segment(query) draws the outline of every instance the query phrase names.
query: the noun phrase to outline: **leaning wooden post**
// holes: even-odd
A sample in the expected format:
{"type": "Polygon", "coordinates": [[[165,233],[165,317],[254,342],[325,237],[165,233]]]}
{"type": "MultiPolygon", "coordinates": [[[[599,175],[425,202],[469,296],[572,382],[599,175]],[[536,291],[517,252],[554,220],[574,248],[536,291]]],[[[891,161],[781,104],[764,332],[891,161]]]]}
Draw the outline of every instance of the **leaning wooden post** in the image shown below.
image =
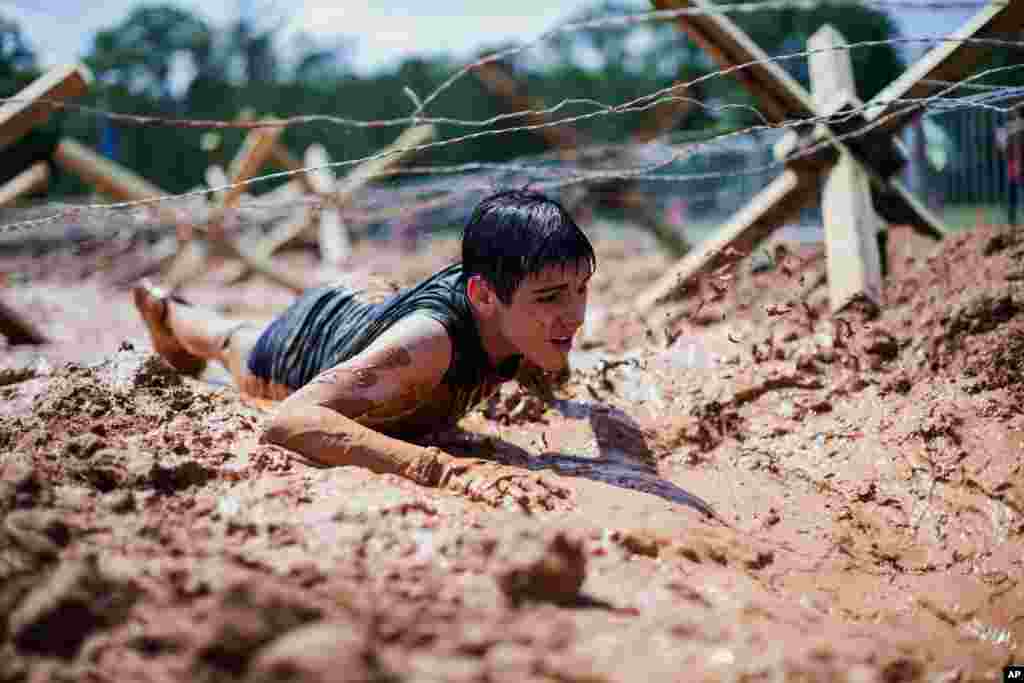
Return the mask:
{"type": "MultiPolygon", "coordinates": [[[[101,193],[119,201],[144,201],[167,196],[166,192],[136,174],[113,161],[100,155],[73,139],[64,137],[55,148],[53,159],[60,166],[78,177],[101,193]]],[[[170,225],[177,225],[180,221],[177,212],[158,203],[146,205],[147,210],[155,214],[159,220],[170,225]]]]}
{"type": "MultiPolygon", "coordinates": [[[[852,89],[852,79],[846,78],[848,87],[817,101],[781,69],[728,18],[715,11],[711,0],[651,0],[658,10],[672,10],[693,7],[710,10],[694,16],[680,16],[675,22],[725,70],[732,72],[758,99],[762,114],[773,123],[824,117],[822,124],[802,126],[804,133],[787,138],[788,151],[776,155],[786,160],[786,170],[810,177],[814,185],[828,173],[829,219],[839,230],[839,215],[856,216],[853,241],[837,236],[831,254],[856,253],[860,266],[843,275],[843,258],[829,259],[830,276],[840,288],[834,291],[836,309],[843,307],[850,297],[880,298],[881,286],[874,287],[873,257],[867,237],[876,221],[874,205],[887,220],[910,224],[916,231],[938,240],[948,232],[939,219],[911,194],[895,175],[904,161],[895,133],[920,110],[920,104],[895,102],[900,98],[928,97],[940,91],[934,80],[958,81],[983,53],[966,40],[1015,31],[1024,21],[1024,0],[993,0],[959,31],[952,41],[934,49],[870,101],[863,112],[853,115],[830,116],[861,104],[852,89]],[[863,198],[866,185],[873,194],[870,206],[863,198]],[[889,125],[871,128],[869,124],[882,122],[884,116],[889,125]],[[852,191],[854,197],[839,198],[844,191],[852,191]],[[831,178],[833,163],[839,162],[839,168],[831,178]]],[[[778,220],[783,212],[764,206],[765,201],[789,202],[788,181],[774,183],[722,229],[722,239],[716,239],[684,259],[640,298],[642,311],[684,289],[689,280],[714,262],[714,254],[707,251],[732,246],[729,235],[743,244],[747,234],[768,234],[767,226],[744,226],[743,216],[754,221],[778,220]]]]}
{"type": "Polygon", "coordinates": [[[302,279],[276,267],[253,251],[235,243],[223,233],[223,222],[227,214],[236,205],[244,190],[244,183],[254,177],[270,156],[272,148],[283,131],[281,127],[254,128],[247,136],[231,165],[232,172],[231,181],[232,187],[225,191],[220,204],[212,211],[205,225],[198,224],[193,227],[201,234],[183,244],[164,278],[165,285],[173,290],[200,273],[205,267],[209,250],[200,240],[208,243],[209,247],[227,256],[241,260],[247,267],[296,292],[304,291],[306,284],[302,279]]]}
{"type": "MultiPolygon", "coordinates": [[[[434,127],[430,125],[422,125],[407,129],[390,145],[378,155],[356,167],[339,183],[332,183],[317,190],[323,202],[321,220],[324,213],[331,212],[337,215],[337,224],[342,225],[340,211],[366,183],[399,163],[410,154],[409,150],[423,144],[431,139],[434,134],[434,127]]],[[[301,221],[291,221],[280,231],[276,231],[253,247],[253,253],[262,258],[268,258],[285,244],[298,237],[308,227],[308,223],[301,221]]]]}
{"type": "Polygon", "coordinates": [[[91,72],[83,65],[72,65],[50,71],[36,79],[13,98],[0,105],[0,149],[18,140],[29,130],[46,122],[54,109],[60,108],[60,104],[53,103],[85,94],[92,80],[91,72]]]}
{"type": "Polygon", "coordinates": [[[647,313],[657,305],[670,301],[682,293],[700,275],[720,267],[729,248],[739,254],[746,255],[789,217],[812,201],[818,186],[816,176],[789,168],[757,195],[726,224],[682,259],[637,298],[636,309],[642,313],[647,313]]]}
{"type": "Polygon", "coordinates": [[[44,344],[49,340],[34,326],[12,309],[7,306],[0,299],[0,332],[7,340],[9,344],[14,345],[28,344],[35,345],[44,344]]]}
{"type": "MultiPolygon", "coordinates": [[[[884,226],[873,208],[869,175],[848,150],[841,149],[834,167],[828,171],[824,182],[821,201],[826,239],[826,250],[831,311],[836,313],[855,301],[867,301],[876,311],[881,307],[882,281],[877,235],[884,226]]],[[[857,97],[850,51],[842,49],[847,43],[834,27],[826,25],[813,34],[808,41],[811,84],[815,107],[819,114],[833,116],[848,108],[858,108],[862,103],[857,97]]]]}
{"type": "MultiPolygon", "coordinates": [[[[11,99],[0,105],[0,150],[15,142],[33,128],[46,122],[54,109],[62,107],[61,101],[86,93],[92,79],[91,71],[80,65],[72,65],[63,68],[53,69],[36,79],[11,99]]],[[[48,340],[31,325],[0,301],[0,330],[12,344],[42,344],[48,340]]],[[[7,202],[45,181],[41,178],[46,166],[41,170],[37,164],[5,184],[2,193],[10,198],[7,202]]],[[[48,183],[48,171],[45,177],[48,183]]]]}
{"type": "Polygon", "coordinates": [[[0,187],[0,208],[13,205],[19,197],[48,187],[50,175],[48,164],[44,161],[39,161],[0,187]]]}

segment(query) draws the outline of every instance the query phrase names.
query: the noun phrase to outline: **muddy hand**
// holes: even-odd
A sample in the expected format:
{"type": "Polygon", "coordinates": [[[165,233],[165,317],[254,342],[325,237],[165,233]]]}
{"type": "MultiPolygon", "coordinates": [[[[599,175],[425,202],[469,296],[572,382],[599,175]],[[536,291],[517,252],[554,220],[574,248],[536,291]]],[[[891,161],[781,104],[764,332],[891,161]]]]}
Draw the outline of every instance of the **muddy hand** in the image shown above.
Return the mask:
{"type": "Polygon", "coordinates": [[[446,466],[439,487],[468,496],[472,500],[483,502],[495,507],[517,505],[525,512],[557,510],[570,507],[571,492],[552,478],[517,467],[503,466],[490,461],[459,458],[446,466]]]}

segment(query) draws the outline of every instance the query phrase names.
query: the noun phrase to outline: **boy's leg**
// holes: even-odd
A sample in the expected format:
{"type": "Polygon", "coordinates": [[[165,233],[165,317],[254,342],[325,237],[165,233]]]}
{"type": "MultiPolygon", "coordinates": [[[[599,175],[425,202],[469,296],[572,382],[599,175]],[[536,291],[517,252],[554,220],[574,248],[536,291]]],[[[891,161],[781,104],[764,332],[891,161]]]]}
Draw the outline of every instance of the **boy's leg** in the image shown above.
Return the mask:
{"type": "Polygon", "coordinates": [[[216,360],[227,368],[238,386],[248,390],[253,384],[247,365],[248,355],[262,331],[258,325],[229,319],[217,313],[176,300],[159,289],[142,283],[133,289],[134,302],[148,328],[155,350],[177,369],[186,374],[200,374],[208,360],[216,360]]]}

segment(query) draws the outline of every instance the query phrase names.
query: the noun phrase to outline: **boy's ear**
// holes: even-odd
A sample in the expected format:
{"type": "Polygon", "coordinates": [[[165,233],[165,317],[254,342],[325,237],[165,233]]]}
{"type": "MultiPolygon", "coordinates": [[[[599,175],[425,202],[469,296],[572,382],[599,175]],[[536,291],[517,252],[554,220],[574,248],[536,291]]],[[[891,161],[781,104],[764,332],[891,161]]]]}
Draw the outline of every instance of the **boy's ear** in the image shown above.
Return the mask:
{"type": "Polygon", "coordinates": [[[467,295],[471,303],[484,315],[489,315],[495,310],[498,300],[496,292],[487,280],[479,275],[474,275],[469,278],[467,285],[467,295]]]}

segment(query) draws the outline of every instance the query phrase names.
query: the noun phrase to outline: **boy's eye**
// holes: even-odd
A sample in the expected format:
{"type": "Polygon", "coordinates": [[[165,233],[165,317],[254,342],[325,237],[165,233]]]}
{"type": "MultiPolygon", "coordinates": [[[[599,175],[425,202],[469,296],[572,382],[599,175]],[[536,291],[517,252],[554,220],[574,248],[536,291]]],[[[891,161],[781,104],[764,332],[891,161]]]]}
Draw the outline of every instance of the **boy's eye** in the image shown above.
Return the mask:
{"type": "Polygon", "coordinates": [[[537,301],[543,303],[548,303],[556,301],[560,295],[557,291],[556,293],[548,294],[537,298],[537,301]]]}

